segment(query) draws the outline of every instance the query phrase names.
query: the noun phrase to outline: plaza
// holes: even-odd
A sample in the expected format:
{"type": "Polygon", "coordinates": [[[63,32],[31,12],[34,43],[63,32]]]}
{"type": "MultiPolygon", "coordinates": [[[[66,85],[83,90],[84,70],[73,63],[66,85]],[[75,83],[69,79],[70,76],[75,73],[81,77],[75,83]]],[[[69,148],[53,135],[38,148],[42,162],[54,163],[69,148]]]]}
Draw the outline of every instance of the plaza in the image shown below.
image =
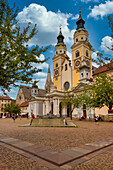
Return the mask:
{"type": "MultiPolygon", "coordinates": [[[[93,143],[113,138],[113,133],[112,122],[99,122],[99,124],[95,124],[95,122],[91,121],[81,121],[73,120],[73,122],[79,127],[77,128],[57,128],[51,127],[53,128],[41,127],[18,127],[21,125],[30,123],[30,119],[22,118],[21,121],[18,117],[15,122],[13,124],[13,120],[9,118],[10,119],[0,119],[0,135],[3,136],[7,137],[12,138],[15,140],[20,140],[24,142],[30,143],[30,145],[34,144],[38,147],[46,147],[49,149],[47,150],[52,150],[55,152],[62,152],[66,150],[68,150],[75,147],[79,147],[84,144],[93,143]]],[[[8,168],[21,169],[27,167],[27,169],[48,169],[48,166],[44,166],[40,161],[40,164],[33,160],[22,155],[22,152],[16,153],[16,150],[11,150],[10,145],[9,148],[8,148],[0,142],[0,148],[2,148],[0,151],[3,156],[2,158],[1,156],[1,164],[3,167],[2,169],[8,168]],[[13,160],[15,165],[11,164],[13,160]]],[[[72,167],[75,169],[81,169],[88,168],[94,169],[94,165],[106,168],[107,169],[112,169],[113,163],[112,165],[113,159],[113,149],[111,148],[110,149],[102,154],[102,153],[98,154],[95,158],[95,155],[91,158],[83,163],[82,163],[72,167]],[[110,159],[105,162],[103,161],[107,159],[109,158],[110,159]]],[[[30,147],[29,145],[29,149],[33,147],[30,147]]],[[[110,146],[112,147],[113,145],[110,146]]]]}

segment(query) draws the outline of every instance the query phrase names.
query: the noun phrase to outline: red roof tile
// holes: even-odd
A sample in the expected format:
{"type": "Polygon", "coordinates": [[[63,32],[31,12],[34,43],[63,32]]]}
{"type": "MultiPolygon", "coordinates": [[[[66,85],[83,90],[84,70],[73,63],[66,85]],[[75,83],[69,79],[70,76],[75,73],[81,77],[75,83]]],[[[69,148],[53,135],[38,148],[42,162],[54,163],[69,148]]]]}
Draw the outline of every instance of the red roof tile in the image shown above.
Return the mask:
{"type": "Polygon", "coordinates": [[[110,63],[105,65],[98,68],[97,71],[92,75],[94,75],[108,71],[112,69],[113,69],[113,62],[110,63]]]}
{"type": "Polygon", "coordinates": [[[29,102],[25,102],[21,103],[18,107],[25,107],[29,106],[29,102]]]}
{"type": "Polygon", "coordinates": [[[0,100],[12,100],[8,95],[6,96],[2,96],[4,95],[0,96],[0,100]]]}

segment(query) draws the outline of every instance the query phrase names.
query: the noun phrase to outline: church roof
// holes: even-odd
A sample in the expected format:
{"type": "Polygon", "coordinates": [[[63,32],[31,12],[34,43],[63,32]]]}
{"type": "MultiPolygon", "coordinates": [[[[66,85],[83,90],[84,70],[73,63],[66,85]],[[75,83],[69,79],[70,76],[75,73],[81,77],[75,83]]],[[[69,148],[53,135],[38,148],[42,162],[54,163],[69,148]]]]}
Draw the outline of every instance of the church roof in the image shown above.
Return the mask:
{"type": "Polygon", "coordinates": [[[50,87],[53,83],[51,78],[50,67],[49,65],[48,70],[48,72],[46,81],[45,85],[45,89],[50,89],[50,87]]]}
{"type": "Polygon", "coordinates": [[[4,95],[0,96],[0,100],[12,100],[8,95],[6,96],[2,96],[4,95]]]}
{"type": "Polygon", "coordinates": [[[113,69],[113,62],[109,63],[103,66],[100,66],[97,70],[93,75],[97,75],[97,74],[105,72],[110,70],[113,69]]]}
{"type": "Polygon", "coordinates": [[[22,90],[23,94],[25,98],[25,99],[30,100],[31,98],[31,91],[32,87],[24,86],[21,85],[20,87],[22,90]]]}
{"type": "Polygon", "coordinates": [[[28,101],[26,102],[21,103],[18,107],[25,107],[29,106],[29,102],[28,101]]]}

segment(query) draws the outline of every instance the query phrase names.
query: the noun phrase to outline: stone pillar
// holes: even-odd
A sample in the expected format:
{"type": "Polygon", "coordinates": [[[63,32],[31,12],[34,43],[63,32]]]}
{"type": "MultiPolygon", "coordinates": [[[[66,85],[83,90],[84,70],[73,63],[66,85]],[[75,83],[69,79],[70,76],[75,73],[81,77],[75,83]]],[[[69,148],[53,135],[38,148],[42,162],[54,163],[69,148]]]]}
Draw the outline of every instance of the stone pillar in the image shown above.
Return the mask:
{"type": "Polygon", "coordinates": [[[46,115],[46,102],[43,102],[43,115],[46,115]]]}
{"type": "Polygon", "coordinates": [[[37,110],[37,103],[33,103],[33,113],[35,116],[36,118],[38,113],[37,110]]]}
{"type": "Polygon", "coordinates": [[[80,106],[78,109],[78,116],[81,117],[82,117],[83,113],[82,108],[80,106]]]}
{"type": "Polygon", "coordinates": [[[57,115],[57,107],[58,107],[57,103],[57,99],[55,99],[53,103],[53,114],[56,115],[57,115]]]}
{"type": "Polygon", "coordinates": [[[57,105],[57,115],[59,115],[59,100],[58,98],[57,105]]]}
{"type": "Polygon", "coordinates": [[[87,117],[90,118],[91,118],[91,108],[89,107],[86,109],[87,113],[87,117]]]}
{"type": "Polygon", "coordinates": [[[49,101],[46,101],[46,113],[47,115],[50,111],[50,105],[49,101]]]}

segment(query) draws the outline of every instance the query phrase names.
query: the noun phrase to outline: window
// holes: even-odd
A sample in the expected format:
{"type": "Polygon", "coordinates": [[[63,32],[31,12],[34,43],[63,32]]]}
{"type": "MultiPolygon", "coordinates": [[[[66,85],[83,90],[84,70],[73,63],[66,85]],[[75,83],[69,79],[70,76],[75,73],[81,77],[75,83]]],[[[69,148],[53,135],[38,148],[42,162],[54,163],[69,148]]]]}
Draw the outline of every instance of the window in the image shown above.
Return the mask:
{"type": "Polygon", "coordinates": [[[21,96],[19,96],[20,101],[21,100],[21,96]]]}
{"type": "Polygon", "coordinates": [[[78,38],[76,38],[76,42],[78,42],[78,38]]]}
{"type": "Polygon", "coordinates": [[[88,50],[86,50],[86,55],[88,58],[89,55],[88,50]]]}
{"type": "Polygon", "coordinates": [[[64,53],[65,54],[66,54],[65,50],[64,53]]]}
{"type": "Polygon", "coordinates": [[[70,86],[69,82],[65,82],[64,85],[64,89],[67,90],[68,90],[70,86]]]}
{"type": "Polygon", "coordinates": [[[83,40],[83,37],[81,37],[81,40],[83,40]]]}
{"type": "Polygon", "coordinates": [[[58,62],[56,62],[55,66],[57,69],[58,65],[58,62]]]}
{"type": "Polygon", "coordinates": [[[62,50],[60,50],[60,53],[62,53],[62,50]]]}
{"type": "Polygon", "coordinates": [[[86,73],[87,78],[88,77],[88,73],[86,73]]]}
{"type": "Polygon", "coordinates": [[[54,78],[57,80],[58,80],[58,77],[54,78]]]}
{"type": "Polygon", "coordinates": [[[67,69],[67,64],[65,64],[65,72],[67,69]]]}
{"type": "Polygon", "coordinates": [[[76,57],[79,57],[80,55],[80,53],[78,49],[76,52],[76,57]]]}
{"type": "Polygon", "coordinates": [[[35,93],[37,93],[37,90],[35,90],[35,93]]]}
{"type": "Polygon", "coordinates": [[[83,73],[81,73],[81,77],[83,77],[83,73]]]}
{"type": "Polygon", "coordinates": [[[86,37],[86,42],[88,40],[86,37]]]}
{"type": "Polygon", "coordinates": [[[56,53],[57,54],[58,54],[57,50],[56,53]]]}

